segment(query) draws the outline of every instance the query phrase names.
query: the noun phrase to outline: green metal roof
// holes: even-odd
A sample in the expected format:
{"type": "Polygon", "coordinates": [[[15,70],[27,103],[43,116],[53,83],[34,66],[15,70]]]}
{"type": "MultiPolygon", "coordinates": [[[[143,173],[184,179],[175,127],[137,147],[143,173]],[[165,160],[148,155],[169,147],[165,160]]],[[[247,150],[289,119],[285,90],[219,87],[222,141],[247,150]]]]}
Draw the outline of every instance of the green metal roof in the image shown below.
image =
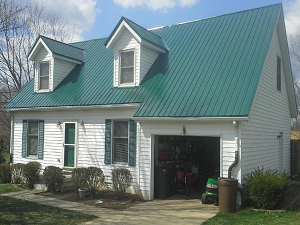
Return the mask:
{"type": "Polygon", "coordinates": [[[107,39],[105,43],[106,46],[107,44],[115,32],[118,28],[122,21],[125,21],[137,34],[143,41],[143,39],[148,41],[153,44],[163,49],[167,50],[167,48],[162,38],[154,33],[149,31],[141,26],[128,19],[129,18],[122,17],[118,23],[113,31],[107,39]]]}
{"type": "Polygon", "coordinates": [[[30,51],[29,55],[30,55],[35,45],[39,39],[42,39],[52,53],[62,56],[72,59],[74,59],[83,62],[84,60],[84,49],[82,49],[73,45],[68,44],[58,41],[57,41],[41,35],[39,35],[36,42],[33,46],[33,47],[30,51]]]}
{"type": "Polygon", "coordinates": [[[119,88],[113,86],[113,51],[105,48],[104,44],[106,39],[102,39],[73,43],[74,46],[85,49],[85,63],[76,67],[61,83],[52,93],[34,93],[33,80],[5,106],[8,108],[15,108],[94,105],[131,103],[141,103],[134,117],[222,117],[247,116],[250,111],[262,69],[281,8],[281,4],[266,7],[229,14],[211,18],[165,27],[150,31],[163,38],[169,49],[166,54],[160,54],[146,75],[139,87],[119,88]]]}

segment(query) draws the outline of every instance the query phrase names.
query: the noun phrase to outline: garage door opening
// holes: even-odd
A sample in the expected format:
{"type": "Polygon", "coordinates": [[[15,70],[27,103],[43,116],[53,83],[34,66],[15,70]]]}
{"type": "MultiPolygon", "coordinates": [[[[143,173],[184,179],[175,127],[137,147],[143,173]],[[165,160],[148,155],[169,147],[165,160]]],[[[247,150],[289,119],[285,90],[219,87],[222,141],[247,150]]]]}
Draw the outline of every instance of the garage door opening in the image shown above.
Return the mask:
{"type": "Polygon", "coordinates": [[[154,198],[165,199],[191,199],[195,198],[200,199],[203,192],[205,192],[205,188],[208,178],[212,177],[216,178],[220,176],[220,137],[186,136],[178,136],[156,135],[154,141],[154,198]]]}

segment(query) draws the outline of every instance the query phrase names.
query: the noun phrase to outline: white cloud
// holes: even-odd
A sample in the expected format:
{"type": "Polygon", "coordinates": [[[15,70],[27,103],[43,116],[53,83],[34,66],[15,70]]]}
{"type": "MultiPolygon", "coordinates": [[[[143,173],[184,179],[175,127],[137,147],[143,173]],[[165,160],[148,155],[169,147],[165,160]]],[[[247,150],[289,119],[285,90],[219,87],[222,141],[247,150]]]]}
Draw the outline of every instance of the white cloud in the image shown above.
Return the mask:
{"type": "Polygon", "coordinates": [[[152,10],[166,10],[170,8],[173,8],[177,6],[184,7],[193,5],[199,0],[114,0],[115,3],[122,6],[123,7],[127,8],[132,7],[147,7],[151,9],[152,10]]]}
{"type": "Polygon", "coordinates": [[[283,2],[283,6],[286,26],[287,34],[289,36],[293,36],[300,32],[300,0],[286,0],[283,2]]]}
{"type": "MultiPolygon", "coordinates": [[[[78,32],[79,36],[75,37],[76,40],[82,40],[81,34],[85,31],[89,30],[95,21],[97,13],[101,10],[96,6],[97,0],[38,0],[38,3],[44,7],[44,9],[56,13],[62,17],[67,23],[67,25],[74,26],[78,32]]],[[[23,0],[18,0],[22,3],[26,2],[23,0]]],[[[27,0],[27,2],[31,2],[33,0],[27,0]]]]}

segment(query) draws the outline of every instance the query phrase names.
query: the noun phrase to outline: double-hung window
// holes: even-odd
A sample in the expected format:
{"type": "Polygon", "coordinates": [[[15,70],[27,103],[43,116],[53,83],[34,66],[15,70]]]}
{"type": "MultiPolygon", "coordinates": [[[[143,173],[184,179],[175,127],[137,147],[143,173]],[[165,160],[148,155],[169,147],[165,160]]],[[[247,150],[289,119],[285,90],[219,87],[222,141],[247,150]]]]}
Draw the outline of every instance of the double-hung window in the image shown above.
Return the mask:
{"type": "Polygon", "coordinates": [[[129,50],[131,51],[121,51],[120,54],[120,84],[134,84],[134,50],[129,50]]]}
{"type": "Polygon", "coordinates": [[[129,122],[127,121],[123,121],[115,120],[113,123],[113,162],[116,163],[127,163],[128,161],[128,151],[129,133],[129,126],[128,128],[129,122]]]}
{"type": "Polygon", "coordinates": [[[27,139],[27,156],[37,156],[38,152],[38,121],[28,121],[27,139]]]}
{"type": "Polygon", "coordinates": [[[49,85],[50,69],[50,63],[48,62],[41,62],[39,65],[39,90],[49,90],[49,85]]]}

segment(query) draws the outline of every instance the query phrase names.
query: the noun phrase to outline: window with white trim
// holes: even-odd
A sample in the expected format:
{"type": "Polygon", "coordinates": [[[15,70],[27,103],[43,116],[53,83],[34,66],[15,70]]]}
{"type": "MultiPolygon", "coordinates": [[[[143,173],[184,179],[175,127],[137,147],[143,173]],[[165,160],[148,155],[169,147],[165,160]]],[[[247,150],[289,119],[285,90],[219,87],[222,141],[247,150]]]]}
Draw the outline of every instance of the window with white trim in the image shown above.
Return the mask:
{"type": "Polygon", "coordinates": [[[116,163],[127,163],[128,161],[128,150],[129,144],[128,146],[129,138],[129,123],[128,121],[124,121],[116,120],[114,121],[113,122],[113,162],[116,163]]]}
{"type": "Polygon", "coordinates": [[[50,63],[48,62],[41,62],[39,65],[39,90],[49,90],[49,85],[50,69],[50,63]]]}
{"type": "Polygon", "coordinates": [[[129,50],[131,51],[121,51],[120,54],[120,85],[125,84],[134,84],[134,69],[135,65],[134,60],[134,54],[135,56],[134,50],[129,50]]]}
{"type": "Polygon", "coordinates": [[[38,121],[28,121],[27,136],[27,156],[37,156],[38,152],[38,121]]]}

